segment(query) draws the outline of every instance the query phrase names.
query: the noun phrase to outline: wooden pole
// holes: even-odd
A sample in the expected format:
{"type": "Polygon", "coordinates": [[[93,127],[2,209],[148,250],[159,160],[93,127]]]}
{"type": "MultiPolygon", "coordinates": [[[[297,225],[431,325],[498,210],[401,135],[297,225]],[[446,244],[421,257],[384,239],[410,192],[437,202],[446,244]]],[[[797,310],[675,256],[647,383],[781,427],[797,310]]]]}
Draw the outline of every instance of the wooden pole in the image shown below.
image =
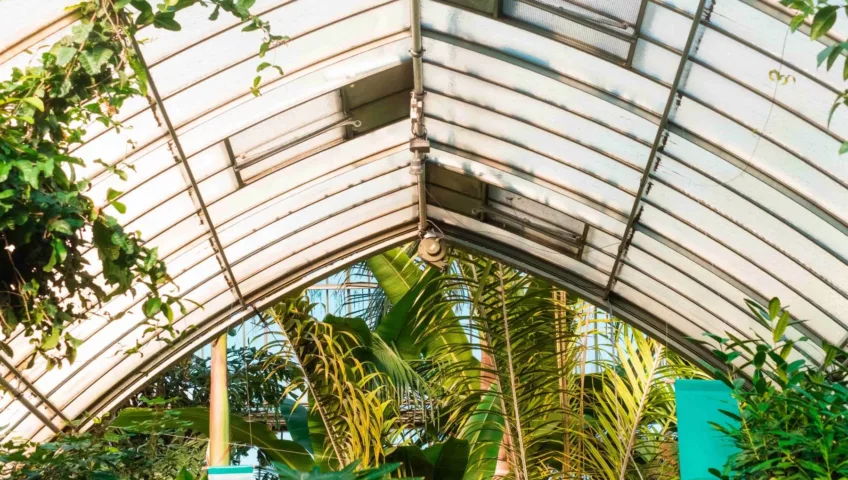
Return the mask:
{"type": "Polygon", "coordinates": [[[210,411],[210,437],[208,466],[227,466],[230,462],[229,435],[229,417],[227,365],[227,334],[226,332],[212,342],[211,364],[210,411]]]}

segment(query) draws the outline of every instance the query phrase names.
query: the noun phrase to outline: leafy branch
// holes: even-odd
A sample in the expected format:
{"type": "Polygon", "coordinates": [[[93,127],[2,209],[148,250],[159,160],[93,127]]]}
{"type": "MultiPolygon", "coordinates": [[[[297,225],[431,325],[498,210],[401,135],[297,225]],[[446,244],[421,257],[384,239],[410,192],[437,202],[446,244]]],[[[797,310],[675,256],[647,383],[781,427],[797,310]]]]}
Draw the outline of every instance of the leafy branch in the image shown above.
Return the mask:
{"type": "MultiPolygon", "coordinates": [[[[108,128],[122,128],[116,115],[128,99],[147,95],[147,73],[133,49],[130,41],[140,28],[148,26],[170,30],[181,30],[176,16],[181,10],[198,4],[212,9],[210,20],[217,19],[221,10],[244,22],[243,31],[262,30],[263,36],[258,55],[262,58],[268,50],[287,39],[272,33],[270,24],[249,11],[256,0],[165,0],[155,5],[146,0],[87,0],[73,6],[81,18],[68,35],[40,55],[37,65],[14,69],[10,79],[0,82],[0,249],[0,350],[11,357],[10,336],[18,330],[35,346],[30,366],[38,354],[46,358],[48,370],[65,360],[72,362],[82,341],[69,334],[68,327],[114,297],[130,293],[137,295],[139,286],[149,293],[141,308],[151,332],[176,338],[174,309],[187,313],[180,297],[163,293],[162,288],[172,281],[156,248],[147,248],[139,232],[126,232],[110,209],[122,215],[127,207],[119,201],[122,192],[110,188],[102,206],[86,195],[90,181],[77,177],[77,169],[86,166],[86,161],[72,153],[85,142],[88,127],[96,122],[108,128]],[[86,255],[93,248],[96,258],[86,255]]],[[[123,180],[128,177],[125,168],[92,159],[123,180]]],[[[250,90],[258,96],[261,76],[256,77],[250,90]]],[[[271,67],[281,70],[265,61],[256,71],[271,67]]]]}

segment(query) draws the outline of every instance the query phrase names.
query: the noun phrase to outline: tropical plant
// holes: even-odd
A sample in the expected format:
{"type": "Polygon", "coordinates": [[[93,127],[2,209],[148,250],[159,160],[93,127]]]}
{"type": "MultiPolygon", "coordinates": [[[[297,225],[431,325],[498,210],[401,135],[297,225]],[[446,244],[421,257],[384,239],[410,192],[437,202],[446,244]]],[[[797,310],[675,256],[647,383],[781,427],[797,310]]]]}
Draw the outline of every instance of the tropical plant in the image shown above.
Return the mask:
{"type": "Polygon", "coordinates": [[[172,480],[183,467],[199,473],[205,455],[206,443],[190,435],[181,435],[174,431],[160,432],[174,434],[151,436],[106,429],[99,425],[92,431],[81,433],[62,433],[50,441],[42,443],[10,441],[0,445],[0,477],[12,480],[172,480]]]}
{"type": "Polygon", "coordinates": [[[845,363],[848,353],[830,344],[823,343],[825,356],[821,363],[812,362],[800,355],[796,347],[808,339],[793,340],[786,336],[786,330],[794,324],[787,311],[775,297],[766,307],[749,300],[748,304],[756,319],[773,334],[771,338],[742,339],[727,333],[727,338],[714,334],[707,334],[714,342],[714,355],[727,366],[725,370],[713,368],[713,374],[730,387],[739,407],[737,412],[725,411],[728,423],[713,425],[730,438],[739,451],[729,459],[724,471],[710,470],[714,475],[722,479],[768,480],[773,478],[798,479],[842,479],[848,477],[848,389],[845,363]]]}
{"type": "MultiPolygon", "coordinates": [[[[184,308],[179,298],[159,291],[170,279],[156,249],[145,246],[139,232],[126,232],[111,212],[125,212],[120,192],[110,188],[102,205],[87,196],[88,180],[77,178],[76,171],[87,163],[73,153],[84,141],[92,125],[98,123],[107,128],[120,129],[119,110],[129,98],[148,95],[147,69],[136,51],[134,35],[144,25],[176,31],[181,28],[175,17],[179,11],[197,4],[214,8],[209,19],[215,20],[223,9],[245,23],[243,30],[262,30],[265,34],[259,50],[260,57],[285,38],[272,34],[269,24],[248,11],[256,0],[164,0],[158,6],[147,0],[86,0],[72,7],[81,18],[68,35],[40,55],[37,65],[13,70],[11,78],[0,83],[0,270],[0,349],[9,356],[13,355],[6,338],[19,327],[51,368],[65,358],[72,363],[80,341],[67,333],[67,325],[86,316],[90,310],[116,296],[132,292],[142,285],[150,292],[141,309],[155,331],[173,336],[174,307],[184,308]],[[86,253],[95,250],[96,257],[86,253]]],[[[107,163],[91,158],[105,170],[125,179],[131,166],[107,163]]],[[[250,89],[258,95],[259,76],[250,89]]],[[[273,66],[265,61],[258,70],[273,66]]]]}
{"type": "Polygon", "coordinates": [[[615,324],[609,339],[613,359],[604,362],[598,389],[591,400],[591,415],[588,421],[592,427],[594,440],[587,442],[589,457],[587,461],[593,474],[592,478],[615,480],[655,478],[673,478],[679,475],[676,459],[676,408],[673,381],[678,378],[702,378],[706,375],[693,365],[683,360],[659,342],[624,324],[615,324]]]}

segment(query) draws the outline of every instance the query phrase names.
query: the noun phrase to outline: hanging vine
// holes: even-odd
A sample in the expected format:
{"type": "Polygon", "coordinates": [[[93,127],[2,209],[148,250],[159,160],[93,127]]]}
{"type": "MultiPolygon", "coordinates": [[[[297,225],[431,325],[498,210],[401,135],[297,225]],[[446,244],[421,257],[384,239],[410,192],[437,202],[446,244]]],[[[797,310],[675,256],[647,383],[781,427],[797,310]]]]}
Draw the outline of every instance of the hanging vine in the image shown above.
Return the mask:
{"type": "MultiPolygon", "coordinates": [[[[243,31],[261,30],[264,34],[258,56],[287,39],[271,32],[270,24],[249,11],[256,0],[165,0],[155,5],[147,0],[87,0],[72,7],[80,17],[70,34],[45,51],[26,69],[15,68],[9,80],[0,82],[0,288],[0,350],[10,356],[14,353],[9,345],[12,335],[24,335],[36,347],[30,365],[37,354],[46,357],[49,369],[66,360],[72,363],[81,340],[72,337],[67,328],[76,321],[87,318],[96,307],[113,298],[143,288],[150,292],[141,308],[152,330],[171,339],[178,335],[173,326],[175,309],[186,310],[179,297],[162,293],[162,287],[171,281],[156,248],[146,247],[140,233],[125,231],[115,216],[127,210],[119,200],[121,192],[109,189],[106,204],[98,205],[86,195],[90,183],[76,174],[87,162],[73,153],[84,141],[88,126],[98,122],[109,128],[121,129],[117,114],[128,98],[147,95],[147,73],[133,51],[131,39],[140,28],[148,26],[169,30],[181,30],[176,17],[181,10],[198,4],[211,9],[210,20],[216,20],[222,10],[244,22],[243,31]],[[85,253],[92,248],[98,260],[93,263],[85,253]]],[[[89,159],[103,165],[107,170],[125,180],[128,173],[120,164],[108,165],[98,159],[89,159]]],[[[250,90],[257,96],[261,78],[258,74],[250,90]]],[[[264,62],[257,68],[258,72],[276,66],[264,62]]]]}
{"type": "MultiPolygon", "coordinates": [[[[817,40],[828,35],[836,23],[840,8],[848,14],[848,1],[842,0],[842,4],[831,4],[826,1],[800,0],[780,0],[781,4],[793,10],[794,15],[790,23],[790,30],[794,32],[809,21],[810,25],[809,36],[811,40],[817,40]]],[[[842,72],[843,80],[848,81],[848,57],[844,54],[848,53],[848,41],[846,42],[835,42],[821,51],[817,57],[817,66],[825,65],[828,72],[841,58],[843,63],[842,72]]],[[[841,106],[848,106],[848,88],[838,94],[829,112],[828,121],[829,125],[837,108],[841,106]]],[[[843,142],[838,153],[843,154],[848,153],[848,142],[843,142]]]]}

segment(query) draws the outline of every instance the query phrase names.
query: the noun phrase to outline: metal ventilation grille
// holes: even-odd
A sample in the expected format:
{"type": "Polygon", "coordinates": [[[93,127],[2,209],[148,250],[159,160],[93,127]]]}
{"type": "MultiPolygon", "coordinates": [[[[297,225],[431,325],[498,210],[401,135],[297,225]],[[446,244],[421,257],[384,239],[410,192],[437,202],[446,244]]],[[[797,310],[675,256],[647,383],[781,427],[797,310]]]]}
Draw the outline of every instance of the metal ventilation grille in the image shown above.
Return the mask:
{"type": "Polygon", "coordinates": [[[629,52],[634,30],[631,23],[625,20],[606,15],[593,8],[585,8],[568,2],[552,0],[539,1],[529,0],[503,0],[502,11],[504,16],[530,24],[536,27],[563,37],[573,43],[591,50],[603,52],[625,60],[629,52]]]}
{"type": "Polygon", "coordinates": [[[594,14],[600,22],[612,25],[618,23],[623,23],[631,27],[635,24],[637,20],[641,2],[637,0],[535,0],[541,3],[571,11],[580,12],[584,14],[594,14]]]}

